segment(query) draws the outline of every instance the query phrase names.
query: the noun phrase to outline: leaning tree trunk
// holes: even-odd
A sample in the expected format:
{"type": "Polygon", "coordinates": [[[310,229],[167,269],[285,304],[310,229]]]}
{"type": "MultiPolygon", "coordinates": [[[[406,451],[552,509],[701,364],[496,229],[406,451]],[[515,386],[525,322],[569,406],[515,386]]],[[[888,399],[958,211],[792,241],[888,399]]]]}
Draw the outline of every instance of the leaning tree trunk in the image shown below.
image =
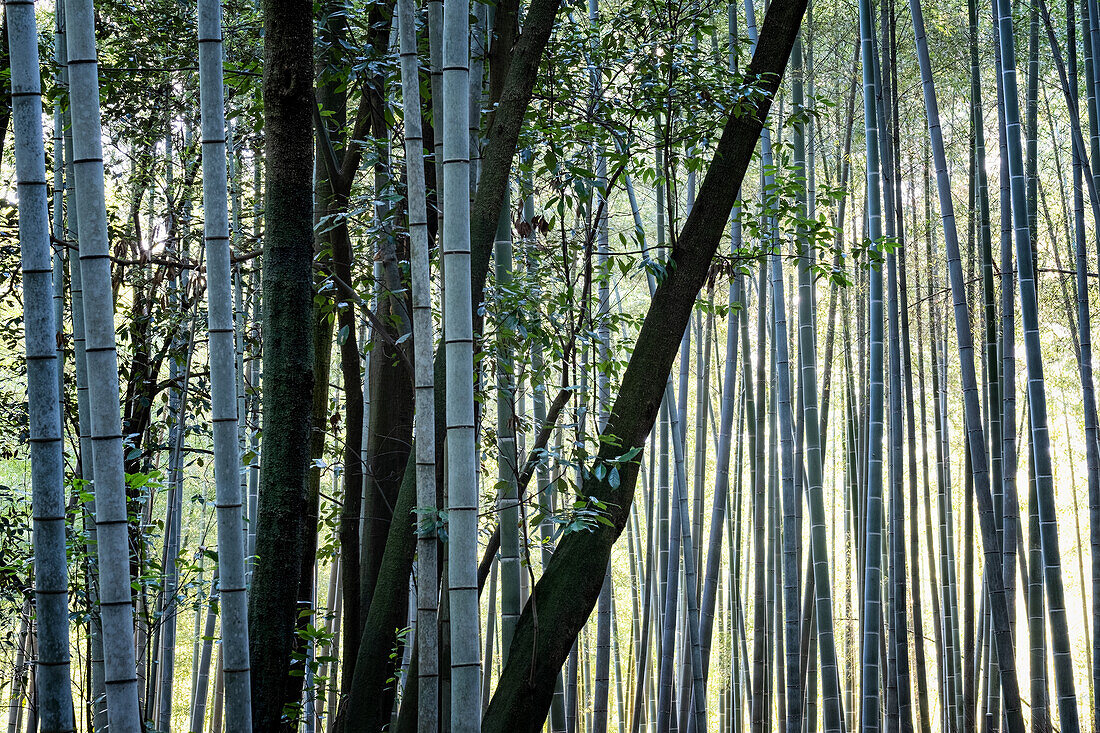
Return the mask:
{"type": "MultiPolygon", "coordinates": [[[[532,92],[542,53],[550,37],[561,0],[533,0],[525,15],[524,28],[513,50],[513,61],[509,66],[503,89],[488,126],[488,138],[483,150],[483,169],[470,220],[472,250],[469,295],[480,302],[485,283],[497,225],[503,203],[520,129],[532,92]]],[[[374,691],[383,689],[391,675],[390,653],[396,642],[396,631],[402,624],[403,604],[392,602],[406,592],[415,552],[416,538],[413,522],[390,522],[376,585],[363,628],[363,635],[356,658],[352,691],[362,691],[362,699],[357,702],[365,712],[359,719],[370,719],[380,697],[374,691]]],[[[411,517],[416,505],[415,467],[410,456],[393,509],[394,517],[411,517]]],[[[435,360],[437,442],[444,432],[444,359],[442,351],[435,360]]],[[[462,190],[468,190],[468,181],[463,181],[462,190]]],[[[441,681],[441,695],[445,689],[441,681]]]]}
{"type": "Polygon", "coordinates": [[[230,733],[246,733],[252,729],[248,635],[248,599],[246,591],[240,469],[235,330],[230,263],[230,237],[227,194],[226,128],[222,46],[222,10],[220,0],[201,0],[198,5],[198,30],[204,221],[207,270],[208,340],[217,517],[217,557],[220,582],[221,650],[226,730],[230,733]]]}
{"type": "Polygon", "coordinates": [[[302,0],[264,0],[264,117],[266,174],[263,257],[263,436],[255,554],[260,558],[252,578],[249,617],[253,727],[257,732],[278,730],[287,696],[287,680],[297,619],[299,579],[313,568],[303,567],[302,556],[312,527],[307,526],[310,460],[311,406],[313,399],[313,225],[312,196],[313,170],[313,4],[302,0]]]}
{"type": "Polygon", "coordinates": [[[57,318],[55,313],[42,122],[41,80],[34,6],[31,0],[9,0],[5,3],[11,66],[13,132],[15,148],[27,371],[28,419],[31,466],[35,606],[37,633],[36,679],[39,729],[45,733],[58,733],[74,731],[73,705],[70,681],[69,629],[65,524],[66,518],[62,424],[59,399],[57,318]]]}
{"type": "Polygon", "coordinates": [[[100,608],[104,655],[104,676],[109,726],[116,730],[140,730],[140,724],[131,593],[127,512],[119,397],[118,357],[115,347],[114,308],[107,227],[94,16],[91,0],[67,0],[65,8],[70,85],[70,105],[74,145],[73,167],[77,197],[78,236],[84,318],[96,518],[100,608]]]}
{"type": "Polygon", "coordinates": [[[635,457],[648,438],[660,403],[664,385],[658,380],[668,375],[699,290],[704,283],[745,172],[749,164],[773,96],[786,63],[806,5],[802,0],[775,0],[769,10],[753,60],[748,69],[749,77],[761,79],[753,113],[729,117],[691,215],[687,219],[672,255],[675,266],[657,290],[628,365],[604,434],[619,440],[602,442],[597,462],[606,468],[599,480],[594,472],[587,472],[582,492],[608,504],[612,526],[565,536],[535,588],[517,626],[511,650],[483,725],[483,731],[539,731],[553,696],[554,680],[599,594],[612,545],[627,521],[639,464],[635,457]],[[555,634],[537,633],[536,628],[555,628],[555,634]],[[613,489],[611,475],[619,482],[613,489]]]}

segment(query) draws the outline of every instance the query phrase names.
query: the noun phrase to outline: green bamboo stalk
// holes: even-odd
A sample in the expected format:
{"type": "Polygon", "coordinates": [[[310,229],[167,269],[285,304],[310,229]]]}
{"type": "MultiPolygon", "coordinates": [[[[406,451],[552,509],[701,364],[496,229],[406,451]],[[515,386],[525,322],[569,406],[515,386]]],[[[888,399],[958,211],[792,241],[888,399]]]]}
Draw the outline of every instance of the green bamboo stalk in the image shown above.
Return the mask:
{"type": "MultiPolygon", "coordinates": [[[[863,589],[863,611],[861,620],[863,626],[861,726],[869,733],[880,729],[880,629],[882,618],[881,600],[882,448],[883,414],[883,303],[881,262],[873,261],[869,269],[870,301],[869,322],[870,330],[867,479],[863,589]]],[[[882,226],[878,111],[876,105],[875,60],[873,17],[869,0],[861,0],[859,13],[863,63],[864,106],[867,171],[867,234],[874,256],[881,252],[882,226]]]]}
{"type": "Polygon", "coordinates": [[[1010,729],[1023,731],[1023,724],[1012,647],[1011,628],[1002,570],[1003,554],[995,523],[993,500],[990,491],[985,437],[979,410],[979,398],[974,370],[973,346],[958,249],[958,243],[942,138],[938,118],[938,105],[932,80],[919,0],[911,0],[911,7],[924,88],[925,102],[935,164],[947,254],[949,274],[954,301],[956,331],[959,347],[969,448],[968,455],[971,462],[988,571],[986,575],[1005,713],[1010,729]]]}
{"type": "Polygon", "coordinates": [[[1028,398],[1041,528],[1045,582],[1050,611],[1052,645],[1062,730],[1071,733],[1078,731],[1079,725],[1061,571],[1061,562],[1058,544],[1043,365],[1039,336],[1038,310],[1031,235],[1029,227],[1022,153],[1014,42],[1010,12],[1007,1],[997,0],[998,27],[1003,66],[1002,71],[1013,221],[1019,268],[1017,272],[1028,370],[1028,398]]]}

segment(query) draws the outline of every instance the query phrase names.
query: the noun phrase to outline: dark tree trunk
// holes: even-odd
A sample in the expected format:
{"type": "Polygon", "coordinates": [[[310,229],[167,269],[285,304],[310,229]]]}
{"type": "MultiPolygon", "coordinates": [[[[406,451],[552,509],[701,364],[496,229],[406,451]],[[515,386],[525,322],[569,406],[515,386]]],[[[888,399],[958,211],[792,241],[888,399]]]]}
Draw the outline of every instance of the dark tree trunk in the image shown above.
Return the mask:
{"type": "MultiPolygon", "coordinates": [[[[367,452],[365,510],[360,596],[363,609],[368,609],[372,602],[392,521],[397,515],[395,510],[406,467],[409,461],[412,438],[414,398],[411,373],[392,344],[401,334],[389,333],[389,342],[383,337],[375,336],[369,364],[368,389],[373,396],[369,418],[369,432],[367,452]]],[[[393,309],[389,307],[390,298],[380,300],[380,318],[388,324],[393,324],[393,309]]]]}
{"type": "Polygon", "coordinates": [[[314,385],[313,248],[312,178],[313,174],[313,3],[300,0],[264,0],[264,96],[266,181],[265,234],[263,246],[263,434],[256,553],[263,560],[257,563],[251,587],[250,607],[253,725],[256,732],[277,730],[282,714],[297,612],[299,579],[313,568],[302,557],[311,528],[307,525],[310,433],[314,385]]]}
{"type": "MultiPolygon", "coordinates": [[[[393,697],[381,695],[401,656],[390,657],[397,643],[396,630],[402,626],[407,609],[406,596],[416,543],[413,512],[416,500],[414,466],[406,444],[406,460],[392,511],[393,520],[388,527],[369,603],[362,605],[363,627],[356,659],[344,662],[355,666],[337,729],[345,731],[375,731],[388,723],[393,697]]],[[[542,54],[550,36],[561,0],[534,0],[525,14],[524,28],[512,51],[512,60],[504,77],[500,99],[487,126],[487,142],[483,151],[481,179],[471,213],[471,290],[476,313],[486,281],[500,211],[504,201],[519,133],[532,93],[542,54]]],[[[444,362],[440,351],[435,362],[437,463],[441,467],[445,413],[444,362]]]]}
{"type": "Polygon", "coordinates": [[[672,364],[699,291],[705,281],[745,173],[749,165],[774,94],[787,63],[806,7],[806,0],[775,0],[766,14],[758,46],[747,71],[747,78],[760,80],[755,97],[756,109],[728,119],[693,209],[672,252],[673,267],[656,292],[627,367],[604,434],[617,437],[617,441],[603,441],[597,462],[618,464],[619,486],[613,489],[606,477],[598,482],[590,472],[582,492],[607,503],[613,526],[565,535],[548,564],[520,618],[496,692],[483,719],[483,732],[540,731],[549,709],[557,676],[575,639],[592,610],[603,583],[601,568],[606,567],[614,543],[626,524],[640,462],[636,456],[623,461],[624,453],[641,449],[650,434],[672,364]]]}
{"type": "MultiPolygon", "coordinates": [[[[361,452],[364,410],[363,382],[358,342],[354,294],[347,292],[353,282],[353,250],[346,222],[347,198],[343,190],[334,190],[331,172],[326,171],[318,195],[324,215],[337,215],[334,224],[324,235],[331,253],[332,273],[337,280],[338,306],[336,319],[340,335],[340,363],[344,394],[343,500],[339,524],[344,659],[353,656],[358,643],[360,618],[360,539],[359,531],[364,470],[361,452]]],[[[320,28],[320,42],[325,54],[317,66],[317,96],[331,123],[339,130],[343,130],[347,122],[347,92],[343,84],[324,73],[330,64],[339,63],[348,35],[346,5],[342,0],[330,0],[325,7],[325,21],[320,28]]],[[[343,680],[350,680],[350,671],[344,669],[343,680]]],[[[346,140],[341,140],[341,153],[346,149],[346,140]]]]}

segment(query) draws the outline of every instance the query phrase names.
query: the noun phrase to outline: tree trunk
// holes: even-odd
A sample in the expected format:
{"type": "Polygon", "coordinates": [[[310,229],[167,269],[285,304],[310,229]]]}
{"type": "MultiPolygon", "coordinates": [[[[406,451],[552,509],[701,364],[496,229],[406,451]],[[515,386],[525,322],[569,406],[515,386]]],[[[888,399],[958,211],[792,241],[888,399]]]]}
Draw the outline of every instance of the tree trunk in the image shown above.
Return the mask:
{"type": "Polygon", "coordinates": [[[313,6],[300,0],[264,0],[264,95],[266,183],[265,232],[263,247],[263,434],[256,553],[261,559],[253,575],[249,612],[253,725],[255,731],[278,731],[286,698],[287,677],[297,615],[299,578],[311,571],[301,559],[309,535],[307,489],[310,466],[309,452],[314,384],[313,343],[313,214],[312,210],[313,6]]]}
{"type": "Polygon", "coordinates": [[[600,591],[603,573],[591,573],[592,568],[605,568],[615,539],[625,525],[639,465],[634,457],[648,437],[661,400],[663,387],[657,379],[668,374],[697,294],[707,274],[770,105],[770,99],[786,64],[806,5],[800,0],[775,0],[766,17],[760,43],[748,70],[749,78],[762,78],[754,114],[729,118],[715,156],[699,191],[698,204],[687,220],[672,255],[675,266],[657,290],[627,368],[604,434],[618,437],[618,443],[602,442],[598,460],[606,468],[601,481],[590,471],[583,486],[583,494],[607,501],[613,526],[566,536],[550,561],[520,619],[509,656],[483,724],[483,731],[539,730],[552,700],[555,678],[600,591]],[[535,634],[535,615],[540,628],[556,628],[556,634],[535,634]],[[611,489],[609,478],[613,466],[620,486],[611,489]]]}

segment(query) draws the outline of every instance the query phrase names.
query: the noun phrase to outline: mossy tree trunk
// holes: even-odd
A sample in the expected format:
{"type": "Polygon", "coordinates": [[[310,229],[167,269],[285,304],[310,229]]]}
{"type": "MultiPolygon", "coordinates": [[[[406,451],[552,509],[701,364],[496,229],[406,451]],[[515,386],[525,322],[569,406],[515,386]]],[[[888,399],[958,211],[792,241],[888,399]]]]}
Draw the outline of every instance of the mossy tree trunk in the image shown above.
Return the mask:
{"type": "Polygon", "coordinates": [[[313,3],[302,0],[264,0],[264,106],[266,178],[265,235],[263,246],[263,435],[256,546],[257,561],[252,581],[249,612],[253,726],[256,732],[280,729],[297,616],[298,579],[313,569],[301,559],[312,527],[308,526],[311,415],[314,389],[313,248],[313,3]]]}

